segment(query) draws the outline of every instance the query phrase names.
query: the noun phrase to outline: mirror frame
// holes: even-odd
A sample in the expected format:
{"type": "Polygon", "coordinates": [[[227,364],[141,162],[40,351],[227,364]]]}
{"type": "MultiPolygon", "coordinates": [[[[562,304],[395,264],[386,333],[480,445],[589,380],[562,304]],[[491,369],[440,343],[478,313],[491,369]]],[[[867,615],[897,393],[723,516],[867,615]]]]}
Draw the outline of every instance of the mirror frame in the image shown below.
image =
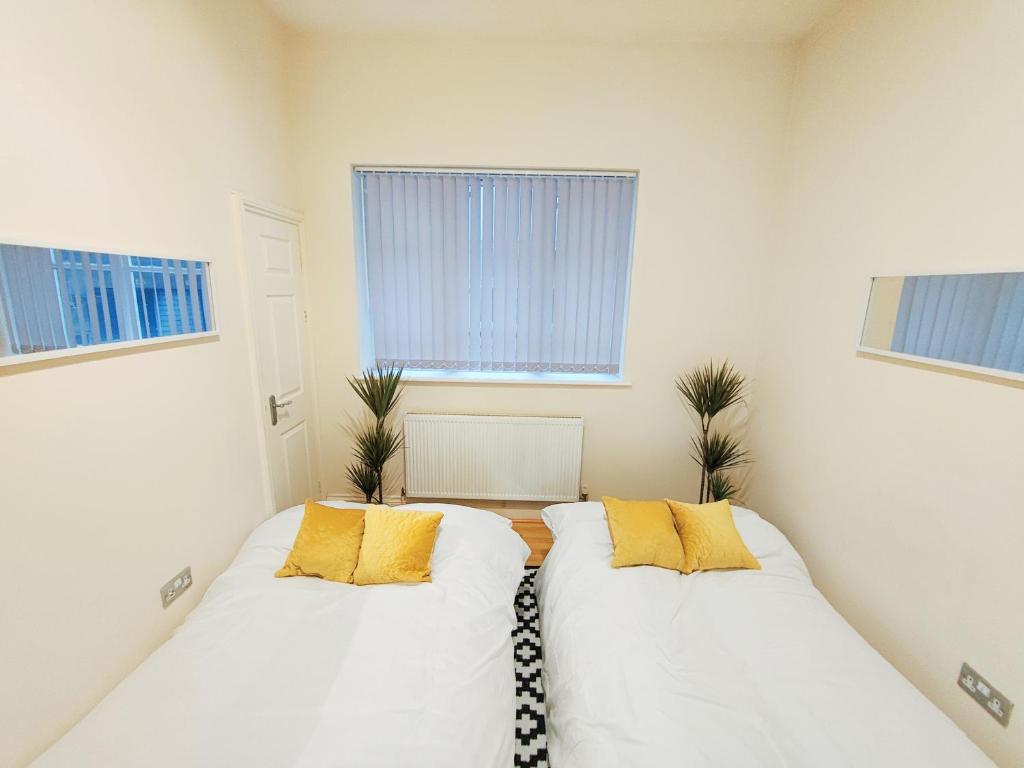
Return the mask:
{"type": "MultiPolygon", "coordinates": [[[[0,375],[20,369],[31,370],[38,364],[73,362],[77,358],[99,357],[163,346],[178,346],[202,341],[219,340],[221,336],[219,306],[220,297],[215,278],[215,262],[208,258],[201,258],[190,252],[176,253],[159,249],[109,248],[63,242],[56,238],[44,241],[18,237],[0,237],[0,244],[33,248],[68,250],[98,254],[194,261],[206,263],[206,274],[210,299],[210,312],[213,330],[206,331],[96,344],[21,354],[0,355],[0,375]]],[[[0,335],[5,333],[4,323],[0,322],[0,335]]]]}
{"type": "Polygon", "coordinates": [[[935,369],[941,369],[980,378],[1005,380],[1024,384],[1024,373],[963,363],[916,355],[906,354],[864,345],[863,340],[867,324],[874,281],[880,278],[899,278],[947,275],[977,275],[1024,272],[1024,265],[997,268],[975,269],[955,272],[953,269],[869,274],[867,278],[867,293],[862,305],[863,309],[860,322],[856,346],[856,354],[866,356],[899,361],[935,369]]]}

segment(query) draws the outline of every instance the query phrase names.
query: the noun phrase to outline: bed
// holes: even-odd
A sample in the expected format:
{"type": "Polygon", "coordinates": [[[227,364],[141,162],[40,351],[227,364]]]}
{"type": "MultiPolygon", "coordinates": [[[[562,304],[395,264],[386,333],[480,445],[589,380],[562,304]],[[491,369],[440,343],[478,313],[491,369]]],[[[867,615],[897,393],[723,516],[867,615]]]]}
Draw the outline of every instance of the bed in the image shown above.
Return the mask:
{"type": "MultiPolygon", "coordinates": [[[[276,579],[273,575],[288,554],[302,517],[302,507],[285,510],[259,526],[175,634],[34,764],[40,766],[120,768],[206,766],[221,768],[370,768],[376,766],[472,767],[513,765],[515,688],[511,634],[516,621],[513,602],[529,550],[504,518],[485,511],[444,504],[402,506],[403,509],[444,511],[432,559],[432,583],[360,587],[309,578],[276,579]]],[[[363,506],[332,502],[337,507],[363,506]]]]}
{"type": "Polygon", "coordinates": [[[654,567],[610,568],[612,547],[602,503],[552,505],[542,513],[556,540],[537,577],[544,662],[548,746],[552,768],[707,768],[830,768],[834,766],[960,768],[994,765],[957,727],[878,654],[838,614],[813,585],[802,560],[781,532],[750,510],[733,507],[735,523],[746,544],[762,564],[763,571],[718,571],[689,575],[654,567]]]}

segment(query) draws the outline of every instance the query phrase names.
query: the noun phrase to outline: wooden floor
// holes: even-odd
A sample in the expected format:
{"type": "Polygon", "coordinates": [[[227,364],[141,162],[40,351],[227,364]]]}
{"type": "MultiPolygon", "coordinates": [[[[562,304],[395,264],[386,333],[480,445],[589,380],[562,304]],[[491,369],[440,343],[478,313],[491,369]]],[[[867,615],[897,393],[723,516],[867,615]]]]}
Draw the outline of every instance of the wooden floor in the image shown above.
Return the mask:
{"type": "Polygon", "coordinates": [[[542,520],[534,519],[513,519],[512,525],[514,530],[520,535],[531,549],[531,554],[527,562],[527,566],[540,566],[553,543],[551,533],[542,520]]]}

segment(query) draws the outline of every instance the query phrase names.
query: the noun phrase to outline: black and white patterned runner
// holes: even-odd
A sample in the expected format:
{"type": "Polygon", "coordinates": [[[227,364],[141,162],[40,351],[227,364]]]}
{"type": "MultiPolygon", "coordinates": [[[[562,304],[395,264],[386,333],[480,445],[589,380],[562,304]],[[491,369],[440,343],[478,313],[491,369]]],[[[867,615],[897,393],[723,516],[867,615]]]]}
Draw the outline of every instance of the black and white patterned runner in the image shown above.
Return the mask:
{"type": "Polygon", "coordinates": [[[541,679],[542,657],[539,627],[539,612],[534,590],[534,580],[537,572],[537,568],[527,568],[515,599],[515,607],[518,621],[513,636],[516,682],[516,743],[515,766],[519,768],[548,768],[545,724],[545,705],[541,679]]]}

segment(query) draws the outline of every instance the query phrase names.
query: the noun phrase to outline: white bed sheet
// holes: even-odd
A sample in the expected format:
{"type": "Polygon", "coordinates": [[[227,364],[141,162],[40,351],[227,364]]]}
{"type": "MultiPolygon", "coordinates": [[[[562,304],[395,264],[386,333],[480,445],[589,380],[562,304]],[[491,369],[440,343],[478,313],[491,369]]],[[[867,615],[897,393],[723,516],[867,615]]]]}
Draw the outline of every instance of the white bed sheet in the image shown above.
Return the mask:
{"type": "Polygon", "coordinates": [[[612,550],[603,505],[592,502],[551,506],[543,513],[556,538],[537,578],[543,644],[548,744],[552,768],[777,768],[889,767],[968,768],[994,765],[966,736],[857,634],[813,586],[803,561],[780,531],[748,509],[733,508],[738,530],[763,567],[763,571],[723,571],[685,575],[656,567],[610,568],[612,550]]]}
{"type": "Polygon", "coordinates": [[[505,519],[486,511],[433,503],[403,507],[444,511],[432,560],[432,583],[359,587],[309,578],[275,579],[272,573],[285,561],[303,512],[299,506],[276,515],[252,532],[230,568],[218,578],[178,631],[34,764],[41,767],[174,768],[324,768],[512,766],[514,750],[515,686],[511,634],[516,620],[513,602],[529,549],[505,519]]]}

